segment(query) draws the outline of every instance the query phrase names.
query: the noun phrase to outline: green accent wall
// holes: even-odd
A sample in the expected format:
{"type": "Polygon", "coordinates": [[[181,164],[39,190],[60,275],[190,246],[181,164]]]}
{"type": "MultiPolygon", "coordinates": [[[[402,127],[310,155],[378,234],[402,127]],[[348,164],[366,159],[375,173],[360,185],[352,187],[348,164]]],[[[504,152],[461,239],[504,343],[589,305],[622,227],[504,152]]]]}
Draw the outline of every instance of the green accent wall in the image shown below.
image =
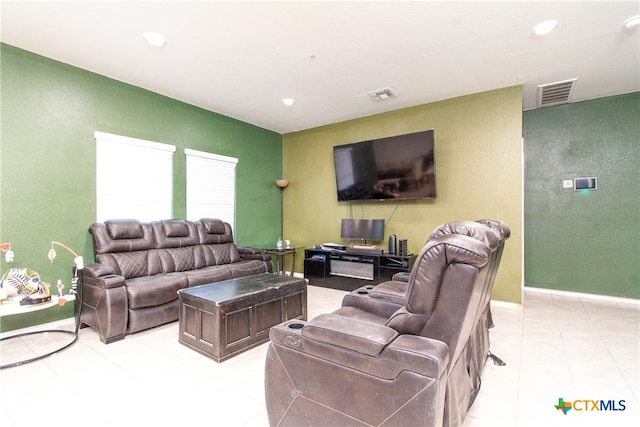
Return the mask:
{"type": "MultiPolygon", "coordinates": [[[[291,182],[284,192],[284,238],[291,240],[294,246],[307,247],[329,241],[340,243],[340,218],[382,218],[386,219],[385,236],[396,234],[399,239],[408,239],[409,252],[418,253],[430,232],[439,224],[453,220],[491,218],[502,220],[510,226],[512,234],[506,245],[493,293],[495,299],[513,302],[521,302],[522,259],[522,90],[519,86],[451,99],[284,135],[283,140],[283,177],[291,182]],[[435,147],[437,198],[432,200],[337,203],[332,146],[370,139],[420,131],[435,129],[435,147]]],[[[296,271],[303,271],[303,256],[296,257],[296,271]]],[[[386,241],[377,246],[386,250],[386,241]]]]}
{"type": "Polygon", "coordinates": [[[524,134],[526,162],[525,209],[525,286],[639,299],[640,292],[640,92],[628,94],[532,110],[524,112],[524,134]],[[592,191],[579,191],[563,188],[563,181],[580,177],[597,177],[597,189],[592,191]]]}
{"type": "MultiPolygon", "coordinates": [[[[51,265],[47,258],[50,240],[62,241],[84,256],[86,262],[93,261],[93,250],[88,228],[95,220],[95,130],[176,145],[178,149],[174,155],[174,218],[184,218],[186,213],[185,187],[186,179],[184,147],[238,158],[237,175],[237,212],[234,232],[238,245],[265,245],[275,242],[280,233],[281,221],[280,191],[273,182],[282,176],[282,135],[227,117],[130,85],[28,52],[2,43],[0,49],[1,92],[0,149],[0,242],[11,242],[16,257],[12,267],[28,267],[38,272],[43,280],[53,283],[61,277],[68,287],[71,277],[72,256],[59,247],[57,260],[51,265]]],[[[6,271],[7,264],[1,259],[0,270],[6,271]]]]}

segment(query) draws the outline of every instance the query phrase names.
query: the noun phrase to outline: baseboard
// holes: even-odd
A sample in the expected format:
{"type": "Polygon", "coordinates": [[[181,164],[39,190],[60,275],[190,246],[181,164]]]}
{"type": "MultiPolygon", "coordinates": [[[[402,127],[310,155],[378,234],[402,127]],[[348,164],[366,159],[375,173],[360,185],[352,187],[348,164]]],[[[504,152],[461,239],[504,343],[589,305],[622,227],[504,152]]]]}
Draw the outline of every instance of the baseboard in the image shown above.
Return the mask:
{"type": "Polygon", "coordinates": [[[505,301],[495,300],[491,299],[491,306],[497,306],[505,308],[514,309],[522,309],[523,305],[518,303],[509,302],[505,301]]]}
{"type": "Polygon", "coordinates": [[[559,290],[542,288],[524,287],[524,293],[528,292],[546,294],[557,295],[587,299],[618,303],[635,305],[640,306],[640,300],[636,299],[610,296],[593,294],[559,290]]]}
{"type": "Polygon", "coordinates": [[[75,319],[72,317],[51,322],[9,331],[4,332],[0,334],[0,339],[8,338],[15,335],[32,332],[42,331],[49,330],[66,329],[72,331],[75,329],[75,319]]]}

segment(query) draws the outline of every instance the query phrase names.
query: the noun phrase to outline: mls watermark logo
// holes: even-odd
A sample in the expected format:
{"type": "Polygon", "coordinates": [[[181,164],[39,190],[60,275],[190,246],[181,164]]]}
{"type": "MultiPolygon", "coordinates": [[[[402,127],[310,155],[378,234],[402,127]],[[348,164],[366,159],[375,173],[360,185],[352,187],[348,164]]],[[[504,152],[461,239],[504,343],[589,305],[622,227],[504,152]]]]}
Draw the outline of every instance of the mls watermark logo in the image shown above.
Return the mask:
{"type": "Polygon", "coordinates": [[[582,411],[624,411],[626,408],[625,400],[593,400],[584,399],[584,400],[565,401],[562,397],[558,399],[558,404],[553,406],[558,410],[561,411],[566,415],[572,410],[581,412],[582,411]]]}

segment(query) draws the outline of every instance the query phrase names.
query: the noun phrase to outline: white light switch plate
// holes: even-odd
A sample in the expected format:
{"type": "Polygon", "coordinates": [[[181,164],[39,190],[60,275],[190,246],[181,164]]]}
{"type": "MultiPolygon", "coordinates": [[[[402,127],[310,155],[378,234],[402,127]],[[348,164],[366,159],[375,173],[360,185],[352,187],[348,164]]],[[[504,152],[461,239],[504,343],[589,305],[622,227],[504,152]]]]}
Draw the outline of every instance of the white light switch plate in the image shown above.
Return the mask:
{"type": "Polygon", "coordinates": [[[573,188],[573,180],[563,180],[563,188],[573,188]]]}

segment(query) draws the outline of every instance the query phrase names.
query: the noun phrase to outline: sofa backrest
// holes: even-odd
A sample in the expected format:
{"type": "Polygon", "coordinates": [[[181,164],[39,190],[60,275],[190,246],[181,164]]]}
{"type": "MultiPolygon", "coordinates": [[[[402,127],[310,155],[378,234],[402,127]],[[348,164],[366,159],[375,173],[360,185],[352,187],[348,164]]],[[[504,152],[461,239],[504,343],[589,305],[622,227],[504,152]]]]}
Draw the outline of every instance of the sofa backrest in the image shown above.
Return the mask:
{"type": "Polygon", "coordinates": [[[487,271],[485,267],[490,259],[491,251],[489,247],[477,239],[461,234],[448,234],[431,239],[422,249],[413,266],[407,288],[405,307],[401,308],[387,321],[387,325],[400,333],[421,335],[448,343],[451,357],[458,347],[457,340],[467,342],[481,298],[483,286],[486,278],[487,271]]]}
{"type": "Polygon", "coordinates": [[[233,235],[231,225],[218,219],[204,218],[196,222],[197,229],[202,252],[202,259],[196,261],[204,266],[226,264],[240,261],[240,255],[236,245],[233,242],[233,235]]]}
{"type": "Polygon", "coordinates": [[[92,235],[96,262],[107,265],[113,268],[116,274],[129,278],[141,277],[161,273],[160,259],[156,250],[156,241],[151,224],[132,219],[105,220],[105,223],[96,223],[91,225],[89,230],[92,235]]]}
{"type": "Polygon", "coordinates": [[[177,272],[197,269],[195,261],[198,258],[202,258],[199,243],[198,231],[194,222],[177,219],[169,219],[167,220],[155,221],[151,223],[162,268],[163,273],[177,272]]]}
{"type": "Polygon", "coordinates": [[[134,219],[118,219],[92,224],[89,230],[92,235],[96,262],[112,267],[117,275],[121,275],[128,279],[164,273],[177,272],[197,269],[215,265],[234,263],[240,261],[240,254],[233,240],[231,225],[218,219],[205,218],[198,221],[191,221],[176,219],[170,219],[144,223],[134,219]]]}
{"type": "Polygon", "coordinates": [[[447,234],[459,234],[469,236],[481,241],[491,248],[492,251],[495,251],[499,243],[499,237],[496,232],[489,227],[477,221],[460,220],[462,221],[455,221],[442,224],[434,229],[429,236],[427,241],[429,241],[440,236],[447,234]]]}
{"type": "MultiPolygon", "coordinates": [[[[419,335],[445,342],[449,347],[451,366],[455,364],[469,339],[477,321],[477,314],[481,309],[483,293],[490,273],[489,262],[493,253],[488,246],[476,239],[468,236],[452,234],[439,237],[431,241],[427,246],[434,245],[441,245],[445,241],[445,245],[436,251],[434,255],[445,260],[440,285],[436,291],[438,296],[433,299],[430,315],[419,335]]],[[[414,288],[424,280],[430,280],[430,276],[434,274],[427,265],[421,265],[414,275],[410,279],[409,286],[414,288]]]]}

